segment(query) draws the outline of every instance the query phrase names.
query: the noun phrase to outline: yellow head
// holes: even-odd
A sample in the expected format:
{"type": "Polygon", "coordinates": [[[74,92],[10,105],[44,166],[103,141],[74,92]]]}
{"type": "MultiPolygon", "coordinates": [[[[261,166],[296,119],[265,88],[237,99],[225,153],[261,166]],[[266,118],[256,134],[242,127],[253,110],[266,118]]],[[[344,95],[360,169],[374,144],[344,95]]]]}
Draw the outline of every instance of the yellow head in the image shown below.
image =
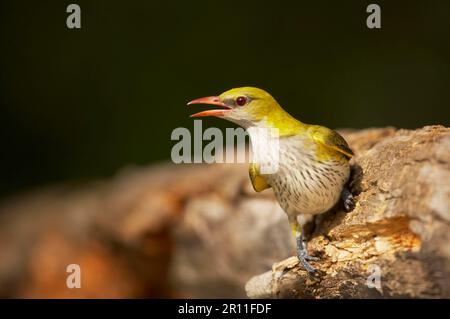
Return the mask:
{"type": "Polygon", "coordinates": [[[188,105],[195,104],[205,104],[221,106],[221,109],[208,110],[194,114],[190,117],[196,117],[213,116],[223,118],[242,126],[246,128],[254,126],[278,126],[279,120],[291,118],[289,114],[287,114],[270,94],[261,89],[253,87],[243,87],[231,89],[218,96],[212,96],[196,99],[188,103],[188,105]]]}

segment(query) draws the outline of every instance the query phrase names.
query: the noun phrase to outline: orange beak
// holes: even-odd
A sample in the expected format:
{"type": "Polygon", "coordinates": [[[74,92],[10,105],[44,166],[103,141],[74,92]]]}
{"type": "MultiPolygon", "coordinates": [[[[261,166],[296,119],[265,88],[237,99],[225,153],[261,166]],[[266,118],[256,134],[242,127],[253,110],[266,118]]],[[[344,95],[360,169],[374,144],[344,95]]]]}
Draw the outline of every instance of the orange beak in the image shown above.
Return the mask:
{"type": "Polygon", "coordinates": [[[224,108],[225,109],[218,109],[208,110],[193,114],[189,117],[198,117],[213,116],[220,117],[222,116],[231,109],[230,107],[221,102],[219,97],[217,96],[209,96],[211,97],[207,97],[199,98],[191,101],[186,105],[200,104],[204,104],[220,106],[224,108]]]}

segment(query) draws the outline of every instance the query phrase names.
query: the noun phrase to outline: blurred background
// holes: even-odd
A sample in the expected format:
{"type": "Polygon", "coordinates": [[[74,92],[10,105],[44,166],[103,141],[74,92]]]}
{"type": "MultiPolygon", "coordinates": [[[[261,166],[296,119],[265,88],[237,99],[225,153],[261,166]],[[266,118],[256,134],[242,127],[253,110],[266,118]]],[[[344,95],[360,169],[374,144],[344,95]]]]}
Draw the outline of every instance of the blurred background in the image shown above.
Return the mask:
{"type": "MultiPolygon", "coordinates": [[[[293,115],[307,123],[315,123],[334,128],[360,128],[393,126],[401,128],[416,128],[431,124],[450,125],[450,1],[376,1],[381,7],[382,29],[366,28],[366,7],[372,1],[300,1],[263,3],[259,1],[84,1],[46,1],[1,0],[0,5],[0,140],[2,148],[0,159],[0,198],[6,199],[15,194],[49,185],[69,182],[81,185],[89,181],[108,178],[130,165],[142,166],[168,160],[174,142],[169,139],[175,127],[194,127],[186,102],[194,98],[218,94],[233,87],[256,86],[267,90],[293,115]],[[66,8],[71,2],[81,6],[81,29],[68,29],[66,8]]],[[[216,119],[205,119],[204,126],[228,127],[232,124],[216,119]]],[[[58,235],[47,235],[43,241],[58,242],[58,235]]],[[[87,255],[98,271],[102,266],[87,255]]],[[[36,292],[27,291],[26,296],[43,296],[36,292]]]]}
{"type": "MultiPolygon", "coordinates": [[[[220,93],[230,88],[246,85],[261,87],[271,92],[290,113],[307,123],[318,123],[335,128],[356,128],[393,126],[413,129],[429,124],[450,125],[450,5],[449,1],[377,1],[382,11],[382,30],[371,30],[366,27],[366,8],[370,1],[302,1],[262,3],[258,1],[76,1],[82,12],[82,28],[70,30],[66,26],[66,6],[75,1],[44,1],[2,0],[0,6],[0,138],[2,149],[0,160],[0,196],[43,184],[69,180],[80,181],[111,175],[126,164],[144,164],[169,159],[171,147],[170,134],[175,127],[193,127],[186,102],[193,98],[220,93]]],[[[206,119],[205,125],[224,127],[231,124],[215,119],[206,119]]]]}

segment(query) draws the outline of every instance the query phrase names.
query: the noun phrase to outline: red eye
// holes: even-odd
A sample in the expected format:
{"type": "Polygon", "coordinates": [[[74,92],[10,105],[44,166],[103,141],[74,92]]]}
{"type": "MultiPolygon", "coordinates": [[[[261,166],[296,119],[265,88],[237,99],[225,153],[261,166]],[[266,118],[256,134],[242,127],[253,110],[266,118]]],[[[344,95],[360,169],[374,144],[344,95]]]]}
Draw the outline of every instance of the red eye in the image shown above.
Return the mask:
{"type": "Polygon", "coordinates": [[[244,96],[239,96],[236,100],[236,104],[239,106],[244,106],[247,102],[247,98],[244,96]]]}

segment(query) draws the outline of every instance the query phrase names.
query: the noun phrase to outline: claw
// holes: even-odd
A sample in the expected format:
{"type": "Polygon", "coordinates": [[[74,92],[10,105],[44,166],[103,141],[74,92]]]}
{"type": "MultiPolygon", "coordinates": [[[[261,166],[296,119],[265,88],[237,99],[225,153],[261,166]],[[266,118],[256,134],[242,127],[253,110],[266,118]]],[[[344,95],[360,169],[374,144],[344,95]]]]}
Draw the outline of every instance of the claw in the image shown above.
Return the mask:
{"type": "Polygon", "coordinates": [[[343,201],[344,207],[344,209],[348,212],[352,211],[355,207],[355,201],[353,196],[350,191],[346,188],[344,188],[341,195],[343,201]]]}
{"type": "Polygon", "coordinates": [[[304,268],[306,269],[309,274],[314,274],[316,271],[316,269],[308,263],[307,259],[306,257],[298,256],[299,260],[304,268]]]}
{"type": "Polygon", "coordinates": [[[308,261],[318,261],[319,259],[320,258],[308,255],[307,251],[303,243],[297,247],[297,254],[298,258],[302,265],[308,272],[309,274],[313,274],[316,273],[316,269],[312,266],[310,264],[308,261]]]}
{"type": "Polygon", "coordinates": [[[308,256],[310,255],[304,257],[304,258],[309,261],[319,261],[320,259],[320,258],[312,256],[308,256]]]}
{"type": "Polygon", "coordinates": [[[344,207],[347,212],[352,211],[355,207],[355,203],[353,199],[354,198],[351,198],[347,199],[344,203],[344,207]]]}

